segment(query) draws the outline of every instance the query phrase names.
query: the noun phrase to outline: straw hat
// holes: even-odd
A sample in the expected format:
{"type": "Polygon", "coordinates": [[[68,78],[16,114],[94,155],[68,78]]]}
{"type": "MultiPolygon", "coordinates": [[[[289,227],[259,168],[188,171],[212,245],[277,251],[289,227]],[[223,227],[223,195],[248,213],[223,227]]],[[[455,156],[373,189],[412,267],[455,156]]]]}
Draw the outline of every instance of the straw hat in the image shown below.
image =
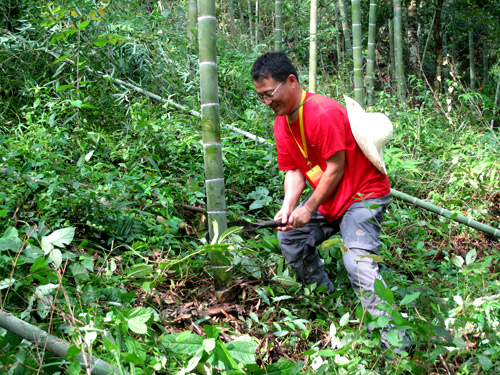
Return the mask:
{"type": "Polygon", "coordinates": [[[385,114],[381,113],[367,113],[357,102],[345,95],[344,96],[347,110],[352,132],[355,139],[360,148],[365,155],[380,172],[386,175],[387,173],[383,159],[383,147],[388,143],[392,136],[393,132],[393,127],[391,122],[385,114]]]}

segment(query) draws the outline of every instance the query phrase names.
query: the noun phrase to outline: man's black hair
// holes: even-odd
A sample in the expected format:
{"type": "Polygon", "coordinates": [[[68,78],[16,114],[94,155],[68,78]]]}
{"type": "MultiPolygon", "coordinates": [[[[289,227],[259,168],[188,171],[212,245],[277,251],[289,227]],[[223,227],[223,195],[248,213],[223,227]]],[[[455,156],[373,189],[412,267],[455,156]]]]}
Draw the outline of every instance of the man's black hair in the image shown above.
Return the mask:
{"type": "Polygon", "coordinates": [[[254,63],[251,70],[251,75],[253,80],[256,81],[267,78],[272,78],[279,82],[283,82],[292,74],[299,80],[297,72],[291,61],[285,53],[281,52],[268,52],[257,59],[254,63]]]}

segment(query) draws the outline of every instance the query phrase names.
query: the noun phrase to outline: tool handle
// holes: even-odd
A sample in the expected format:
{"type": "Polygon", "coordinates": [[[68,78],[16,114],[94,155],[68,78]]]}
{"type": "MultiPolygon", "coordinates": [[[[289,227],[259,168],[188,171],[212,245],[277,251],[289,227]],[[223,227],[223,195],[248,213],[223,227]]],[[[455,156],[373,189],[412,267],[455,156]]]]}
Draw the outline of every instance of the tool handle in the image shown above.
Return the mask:
{"type": "Polygon", "coordinates": [[[265,228],[282,226],[283,225],[281,221],[264,221],[256,223],[255,222],[255,226],[259,228],[265,228]]]}

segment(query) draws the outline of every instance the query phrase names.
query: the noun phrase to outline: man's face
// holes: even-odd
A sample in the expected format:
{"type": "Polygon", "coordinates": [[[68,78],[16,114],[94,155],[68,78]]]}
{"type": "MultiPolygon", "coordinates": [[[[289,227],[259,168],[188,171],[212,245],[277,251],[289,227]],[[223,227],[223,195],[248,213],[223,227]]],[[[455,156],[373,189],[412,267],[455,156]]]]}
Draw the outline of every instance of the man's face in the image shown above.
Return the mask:
{"type": "Polygon", "coordinates": [[[262,102],[271,108],[278,117],[289,113],[290,102],[289,87],[286,87],[289,85],[288,80],[283,82],[279,82],[272,78],[265,78],[253,82],[255,86],[257,95],[261,97],[262,102]]]}

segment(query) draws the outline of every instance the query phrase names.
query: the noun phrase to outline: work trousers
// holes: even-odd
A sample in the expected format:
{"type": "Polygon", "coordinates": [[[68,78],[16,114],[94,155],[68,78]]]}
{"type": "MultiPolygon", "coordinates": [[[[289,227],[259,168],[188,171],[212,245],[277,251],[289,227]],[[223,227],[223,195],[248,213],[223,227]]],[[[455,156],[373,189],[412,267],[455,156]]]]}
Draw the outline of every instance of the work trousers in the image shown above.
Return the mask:
{"type": "Polygon", "coordinates": [[[390,194],[385,197],[369,199],[353,203],[337,221],[329,222],[317,211],[305,227],[283,232],[278,232],[278,240],[284,257],[302,281],[308,284],[315,283],[319,286],[325,285],[330,293],[334,291],[333,285],[324,269],[324,263],[315,247],[339,231],[340,231],[344,242],[348,249],[342,257],[353,289],[360,298],[363,306],[373,315],[388,315],[379,310],[376,305],[383,301],[374,293],[374,280],[379,279],[385,284],[379,272],[379,267],[374,260],[366,255],[379,255],[380,239],[380,224],[387,206],[390,201],[390,194]]]}

